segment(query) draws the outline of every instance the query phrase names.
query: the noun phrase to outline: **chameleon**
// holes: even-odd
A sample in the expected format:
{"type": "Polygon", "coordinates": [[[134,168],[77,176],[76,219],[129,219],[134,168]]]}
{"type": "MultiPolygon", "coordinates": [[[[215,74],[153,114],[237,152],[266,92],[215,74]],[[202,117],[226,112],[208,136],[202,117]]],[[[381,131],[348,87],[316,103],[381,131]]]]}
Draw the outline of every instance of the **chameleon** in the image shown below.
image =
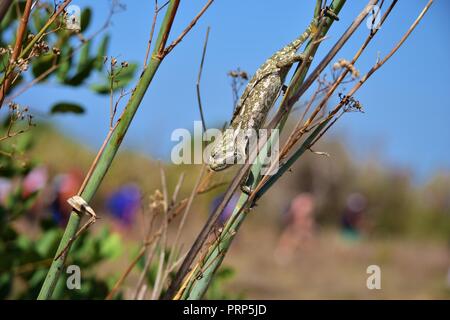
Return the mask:
{"type": "Polygon", "coordinates": [[[292,65],[297,62],[303,63],[305,59],[304,54],[297,54],[297,50],[301,47],[304,42],[310,38],[317,28],[314,22],[308,26],[305,32],[274,54],[261,65],[246,87],[238,102],[228,128],[224,132],[212,145],[208,164],[211,170],[216,171],[220,171],[245,160],[249,152],[249,142],[252,137],[262,126],[271,108],[277,99],[284,85],[285,79],[292,65]]]}
{"type": "MultiPolygon", "coordinates": [[[[255,141],[253,136],[261,129],[270,110],[277,99],[284,85],[285,79],[292,65],[297,62],[301,63],[305,63],[305,54],[296,54],[301,45],[318,31],[319,18],[315,18],[303,33],[297,38],[275,53],[260,66],[253,77],[249,82],[238,102],[229,125],[222,136],[217,139],[212,146],[208,163],[211,170],[216,171],[220,171],[238,163],[243,163],[248,155],[249,151],[249,141],[255,141]]],[[[330,7],[325,7],[322,12],[325,16],[335,20],[340,20],[330,7]]]]}

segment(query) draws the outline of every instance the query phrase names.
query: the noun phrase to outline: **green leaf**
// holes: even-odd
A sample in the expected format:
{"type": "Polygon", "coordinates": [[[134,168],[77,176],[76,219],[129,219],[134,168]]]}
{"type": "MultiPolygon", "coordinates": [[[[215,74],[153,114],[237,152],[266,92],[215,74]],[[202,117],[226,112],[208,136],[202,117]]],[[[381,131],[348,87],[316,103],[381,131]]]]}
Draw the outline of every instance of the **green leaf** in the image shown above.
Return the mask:
{"type": "Polygon", "coordinates": [[[33,15],[32,17],[34,26],[36,32],[38,32],[43,28],[45,24],[48,19],[48,17],[46,14],[42,15],[41,12],[42,11],[36,10],[33,15]]]}
{"type": "Polygon", "coordinates": [[[64,83],[71,86],[78,86],[82,84],[90,75],[93,69],[95,61],[95,57],[94,59],[89,59],[88,63],[82,66],[81,69],[76,75],[69,79],[66,79],[64,83]]]}
{"type": "Polygon", "coordinates": [[[67,102],[61,102],[52,106],[50,113],[53,114],[62,113],[66,113],[83,114],[85,111],[83,107],[78,104],[67,102]]]}
{"type": "Polygon", "coordinates": [[[107,50],[109,45],[109,41],[110,39],[109,35],[105,35],[102,40],[99,46],[97,51],[97,55],[95,64],[95,68],[99,71],[101,71],[103,69],[104,63],[104,58],[107,54],[107,50]]]}
{"type": "Polygon", "coordinates": [[[101,256],[107,259],[112,259],[116,258],[121,255],[122,251],[122,242],[121,237],[117,234],[113,234],[103,241],[100,248],[100,252],[101,256]]]}
{"type": "Polygon", "coordinates": [[[61,233],[59,229],[54,229],[47,232],[37,241],[36,246],[36,250],[39,255],[43,258],[46,258],[51,256],[57,248],[60,239],[61,233]]]}
{"type": "Polygon", "coordinates": [[[82,72],[86,65],[89,65],[90,62],[89,55],[92,42],[90,41],[88,41],[88,42],[84,44],[81,50],[78,64],[77,69],[78,72],[82,72]]]}
{"type": "Polygon", "coordinates": [[[119,71],[118,72],[115,78],[117,89],[126,87],[133,79],[133,78],[138,67],[139,66],[135,63],[131,63],[128,67],[124,68],[123,68],[119,71]]]}
{"type": "Polygon", "coordinates": [[[45,278],[46,274],[46,270],[45,269],[41,269],[35,271],[30,279],[29,278],[28,285],[33,288],[35,287],[39,287],[41,285],[45,278]]]}
{"type": "Polygon", "coordinates": [[[78,86],[82,84],[90,75],[94,67],[97,58],[91,58],[90,55],[91,41],[85,44],[81,50],[78,62],[77,69],[77,73],[73,77],[69,79],[65,79],[64,83],[71,86],[78,86]]]}
{"type": "Polygon", "coordinates": [[[60,65],[56,73],[57,78],[60,82],[64,82],[66,79],[72,65],[73,60],[71,55],[72,55],[73,50],[70,46],[66,45],[64,45],[61,49],[61,54],[59,58],[60,62],[61,60],[60,65]]]}
{"type": "MultiPolygon", "coordinates": [[[[114,80],[113,89],[115,91],[119,90],[128,86],[133,79],[138,66],[136,63],[130,63],[129,66],[116,71],[117,73],[114,80]]],[[[109,94],[111,88],[110,83],[110,79],[105,77],[104,81],[101,83],[91,85],[90,89],[99,94],[109,94]]]]}
{"type": "Polygon", "coordinates": [[[0,274],[0,299],[4,300],[5,299],[7,298],[10,293],[12,289],[13,281],[14,278],[12,272],[10,273],[4,273],[0,274]]]}
{"type": "Polygon", "coordinates": [[[101,83],[103,84],[92,84],[90,87],[91,90],[99,94],[109,94],[110,92],[110,85],[105,83],[101,83]]]}
{"type": "Polygon", "coordinates": [[[45,72],[50,68],[52,67],[54,59],[54,55],[52,54],[45,54],[37,59],[33,64],[32,67],[32,72],[34,77],[36,78],[43,74],[45,72]]]}
{"type": "Polygon", "coordinates": [[[225,267],[220,268],[215,276],[219,279],[225,280],[229,279],[233,277],[235,273],[233,269],[229,267],[225,267]]]}
{"type": "Polygon", "coordinates": [[[19,1],[18,4],[18,8],[17,8],[15,3],[12,4],[8,10],[7,14],[6,14],[1,22],[0,26],[0,30],[4,30],[9,27],[12,22],[16,20],[17,20],[17,12],[23,12],[25,7],[26,1],[19,1]]]}
{"type": "Polygon", "coordinates": [[[92,15],[92,10],[89,8],[87,8],[82,11],[80,19],[81,27],[80,25],[81,29],[80,31],[83,32],[87,29],[90,24],[92,15]]]}

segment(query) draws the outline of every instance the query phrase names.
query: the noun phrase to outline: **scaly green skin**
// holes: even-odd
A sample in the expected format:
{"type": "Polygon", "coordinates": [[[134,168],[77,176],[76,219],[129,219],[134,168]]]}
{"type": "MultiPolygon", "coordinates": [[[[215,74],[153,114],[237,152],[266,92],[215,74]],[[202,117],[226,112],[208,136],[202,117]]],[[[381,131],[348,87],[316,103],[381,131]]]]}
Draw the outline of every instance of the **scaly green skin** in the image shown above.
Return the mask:
{"type": "Polygon", "coordinates": [[[246,149],[248,143],[262,126],[268,113],[276,100],[284,83],[286,77],[293,63],[298,61],[302,62],[302,55],[297,55],[296,52],[307,39],[311,36],[313,29],[313,24],[311,24],[304,33],[269,58],[265,62],[257,71],[246,87],[238,103],[229,127],[225,131],[221,138],[212,148],[209,163],[210,168],[215,171],[220,171],[245,160],[247,155],[246,149]]]}

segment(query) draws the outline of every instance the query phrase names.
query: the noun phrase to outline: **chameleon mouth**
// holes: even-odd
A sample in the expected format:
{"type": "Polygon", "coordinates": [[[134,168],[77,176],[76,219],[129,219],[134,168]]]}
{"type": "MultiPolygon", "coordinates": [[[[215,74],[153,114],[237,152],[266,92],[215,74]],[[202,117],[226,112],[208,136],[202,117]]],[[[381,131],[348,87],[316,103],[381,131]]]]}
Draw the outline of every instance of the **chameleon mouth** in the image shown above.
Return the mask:
{"type": "Polygon", "coordinates": [[[211,170],[216,171],[221,171],[227,168],[229,166],[225,163],[211,163],[209,166],[211,170]]]}

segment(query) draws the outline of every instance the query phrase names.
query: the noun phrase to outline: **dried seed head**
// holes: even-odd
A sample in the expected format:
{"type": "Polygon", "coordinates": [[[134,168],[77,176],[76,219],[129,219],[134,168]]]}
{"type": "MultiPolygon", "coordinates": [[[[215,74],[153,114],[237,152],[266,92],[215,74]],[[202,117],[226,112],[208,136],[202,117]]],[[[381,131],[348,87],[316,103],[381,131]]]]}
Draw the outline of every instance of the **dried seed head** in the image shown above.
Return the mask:
{"type": "Polygon", "coordinates": [[[249,78],[247,72],[243,71],[241,71],[240,76],[242,79],[248,80],[249,78]]]}
{"type": "Polygon", "coordinates": [[[339,59],[333,66],[333,70],[337,70],[343,68],[345,68],[352,73],[352,78],[359,78],[360,74],[359,72],[354,66],[351,62],[345,59],[339,59]]]}
{"type": "Polygon", "coordinates": [[[113,57],[111,59],[111,65],[114,66],[117,64],[117,59],[113,57]]]}
{"type": "Polygon", "coordinates": [[[121,62],[121,67],[123,68],[127,68],[129,65],[129,63],[125,61],[121,62]]]}
{"type": "Polygon", "coordinates": [[[164,197],[162,193],[157,189],[152,196],[151,194],[150,196],[150,200],[149,207],[152,213],[153,212],[155,214],[159,214],[163,212],[164,210],[164,197]]]}
{"type": "Polygon", "coordinates": [[[17,65],[19,69],[23,72],[27,71],[29,66],[28,61],[21,59],[19,59],[17,65]]]}
{"type": "Polygon", "coordinates": [[[62,54],[61,53],[60,49],[56,47],[53,47],[52,50],[53,54],[58,55],[62,54]]]}
{"type": "Polygon", "coordinates": [[[228,76],[230,76],[232,78],[240,78],[246,80],[248,80],[249,77],[247,72],[243,71],[242,72],[239,68],[236,70],[232,70],[228,72],[228,76]]]}

